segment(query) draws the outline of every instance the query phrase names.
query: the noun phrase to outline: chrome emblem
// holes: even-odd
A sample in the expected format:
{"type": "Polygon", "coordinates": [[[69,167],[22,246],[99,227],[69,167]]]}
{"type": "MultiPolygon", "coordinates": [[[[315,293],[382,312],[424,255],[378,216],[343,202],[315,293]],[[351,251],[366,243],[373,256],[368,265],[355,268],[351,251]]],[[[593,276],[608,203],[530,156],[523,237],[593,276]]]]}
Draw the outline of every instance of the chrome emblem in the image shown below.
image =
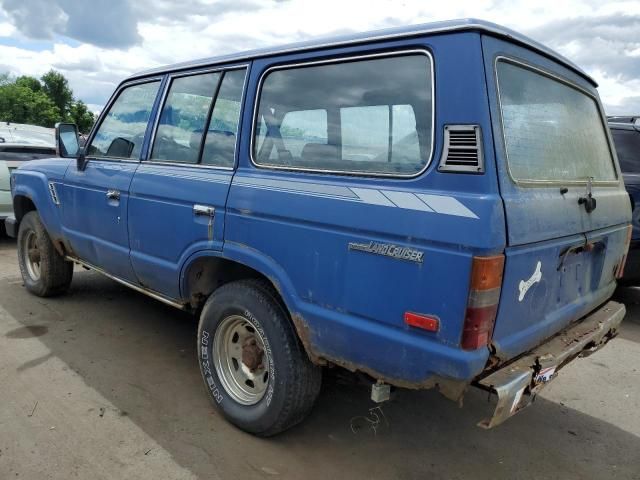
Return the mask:
{"type": "Polygon", "coordinates": [[[354,250],[386,256],[397,259],[410,261],[418,263],[423,263],[424,252],[417,250],[392,244],[377,243],[377,242],[362,243],[350,242],[348,245],[349,250],[354,250]]]}

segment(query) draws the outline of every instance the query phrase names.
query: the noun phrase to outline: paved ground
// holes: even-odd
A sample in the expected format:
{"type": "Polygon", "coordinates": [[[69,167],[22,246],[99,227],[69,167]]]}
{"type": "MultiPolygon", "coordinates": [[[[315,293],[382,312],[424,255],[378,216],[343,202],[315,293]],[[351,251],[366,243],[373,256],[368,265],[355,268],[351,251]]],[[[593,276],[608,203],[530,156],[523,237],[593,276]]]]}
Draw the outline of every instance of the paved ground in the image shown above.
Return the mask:
{"type": "Polygon", "coordinates": [[[325,376],[322,394],[311,417],[302,425],[271,440],[258,440],[231,427],[212,408],[202,387],[195,356],[196,320],[91,272],[77,270],[70,294],[58,299],[40,299],[25,293],[17,268],[13,241],[0,239],[0,478],[54,479],[265,479],[374,479],[541,478],[576,479],[599,478],[640,479],[640,290],[625,289],[617,294],[631,309],[619,337],[602,351],[568,366],[535,404],[499,428],[488,432],[474,426],[489,409],[485,394],[472,392],[461,409],[433,392],[399,392],[392,401],[382,405],[381,423],[374,429],[367,386],[355,376],[332,371],[325,376]]]}

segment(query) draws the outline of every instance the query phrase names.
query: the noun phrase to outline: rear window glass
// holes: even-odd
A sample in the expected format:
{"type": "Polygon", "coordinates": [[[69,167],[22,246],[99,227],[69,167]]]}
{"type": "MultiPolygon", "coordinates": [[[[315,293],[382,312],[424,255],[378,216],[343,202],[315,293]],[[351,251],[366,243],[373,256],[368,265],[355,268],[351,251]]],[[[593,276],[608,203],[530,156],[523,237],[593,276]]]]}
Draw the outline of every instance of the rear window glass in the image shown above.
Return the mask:
{"type": "Polygon", "coordinates": [[[620,167],[623,173],[640,173],[640,132],[629,130],[612,129],[612,134],[616,149],[620,167]]]}
{"type": "Polygon", "coordinates": [[[273,70],[264,80],[260,96],[253,147],[253,158],[258,165],[347,173],[411,175],[424,169],[431,153],[432,111],[432,76],[430,58],[423,54],[407,54],[394,56],[273,70]]]}
{"type": "Polygon", "coordinates": [[[586,181],[589,176],[598,181],[611,181],[617,178],[604,127],[598,107],[594,99],[577,89],[547,76],[506,61],[499,61],[497,65],[500,98],[506,151],[511,175],[517,181],[586,181]]]}

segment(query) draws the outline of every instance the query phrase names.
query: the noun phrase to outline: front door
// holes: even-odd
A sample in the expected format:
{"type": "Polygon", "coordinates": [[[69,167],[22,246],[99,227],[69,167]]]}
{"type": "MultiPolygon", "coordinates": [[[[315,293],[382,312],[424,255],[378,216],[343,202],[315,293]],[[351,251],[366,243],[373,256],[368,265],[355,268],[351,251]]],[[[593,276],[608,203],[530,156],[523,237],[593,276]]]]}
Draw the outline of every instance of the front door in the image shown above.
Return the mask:
{"type": "Polygon", "coordinates": [[[129,232],[132,264],[138,279],[145,287],[174,298],[179,298],[179,279],[181,267],[189,256],[200,250],[221,250],[223,244],[226,199],[234,170],[239,118],[246,68],[236,67],[228,70],[182,73],[172,76],[159,117],[148,160],[141,163],[131,183],[129,205],[129,232]]]}
{"type": "Polygon", "coordinates": [[[138,164],[149,119],[160,84],[158,80],[123,87],[116,95],[87,149],[87,162],[83,170],[71,163],[66,173],[64,185],[59,192],[63,218],[63,229],[74,256],[115,276],[130,281],[136,280],[129,258],[129,245],[127,227],[127,218],[130,184],[138,164]]]}

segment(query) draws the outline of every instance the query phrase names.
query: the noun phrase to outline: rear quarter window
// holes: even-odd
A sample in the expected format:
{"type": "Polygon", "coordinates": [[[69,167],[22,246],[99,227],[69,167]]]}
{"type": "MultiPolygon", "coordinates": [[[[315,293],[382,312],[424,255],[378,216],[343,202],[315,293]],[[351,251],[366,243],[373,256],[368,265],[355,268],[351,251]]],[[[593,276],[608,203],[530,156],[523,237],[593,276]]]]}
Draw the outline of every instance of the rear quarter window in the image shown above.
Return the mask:
{"type": "Polygon", "coordinates": [[[406,52],[386,56],[370,57],[279,68],[267,73],[262,81],[255,123],[252,152],[254,163],[260,166],[324,172],[403,176],[412,176],[425,169],[430,159],[432,147],[432,58],[425,52],[406,52]]]}
{"type": "Polygon", "coordinates": [[[586,181],[590,176],[596,181],[615,181],[617,177],[602,117],[595,99],[583,91],[564,82],[525,66],[505,60],[498,60],[496,68],[497,72],[502,123],[509,171],[515,181],[552,182],[586,181]]]}

